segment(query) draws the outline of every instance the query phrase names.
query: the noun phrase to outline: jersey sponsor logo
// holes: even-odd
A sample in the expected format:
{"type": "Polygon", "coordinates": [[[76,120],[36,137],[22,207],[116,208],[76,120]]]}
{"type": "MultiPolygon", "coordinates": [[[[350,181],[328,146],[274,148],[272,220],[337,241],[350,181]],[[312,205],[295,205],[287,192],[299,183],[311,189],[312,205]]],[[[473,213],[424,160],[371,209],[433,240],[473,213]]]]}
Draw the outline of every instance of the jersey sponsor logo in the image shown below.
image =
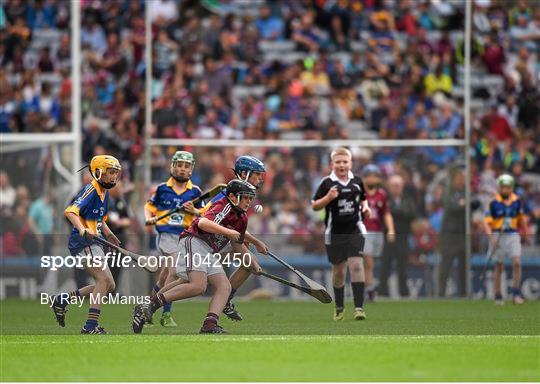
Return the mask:
{"type": "Polygon", "coordinates": [[[220,213],[216,215],[215,222],[219,222],[223,220],[223,219],[226,215],[226,213],[222,211],[221,213],[220,211],[220,213]]]}
{"type": "Polygon", "coordinates": [[[340,199],[338,200],[338,204],[339,214],[342,215],[353,214],[355,211],[354,206],[355,202],[351,201],[349,201],[346,199],[340,199]]]}
{"type": "Polygon", "coordinates": [[[174,214],[169,217],[169,219],[168,224],[174,226],[179,226],[183,225],[184,219],[184,215],[182,214],[174,214]]]}
{"type": "Polygon", "coordinates": [[[229,204],[227,204],[223,210],[215,216],[214,222],[219,223],[220,223],[231,210],[232,206],[229,204]]]}

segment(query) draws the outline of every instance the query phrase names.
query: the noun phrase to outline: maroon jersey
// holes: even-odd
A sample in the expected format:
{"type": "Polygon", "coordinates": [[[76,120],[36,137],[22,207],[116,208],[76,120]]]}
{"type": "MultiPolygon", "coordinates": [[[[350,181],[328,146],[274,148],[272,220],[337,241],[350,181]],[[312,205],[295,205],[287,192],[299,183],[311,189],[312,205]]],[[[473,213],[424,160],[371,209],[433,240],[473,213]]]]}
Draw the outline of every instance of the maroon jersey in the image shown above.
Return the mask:
{"type": "MultiPolygon", "coordinates": [[[[215,202],[203,217],[216,223],[224,227],[235,230],[241,234],[238,243],[243,243],[248,221],[246,213],[237,211],[225,196],[223,198],[215,202]]],[[[220,234],[215,234],[209,233],[199,228],[198,224],[201,218],[197,218],[184,233],[200,238],[208,244],[216,254],[227,245],[230,239],[220,234]]]]}
{"type": "Polygon", "coordinates": [[[383,217],[388,211],[387,196],[384,190],[379,189],[372,195],[366,194],[366,198],[368,202],[369,206],[371,210],[371,214],[369,219],[364,218],[363,220],[367,230],[373,232],[383,232],[384,227],[383,222],[383,217]]]}

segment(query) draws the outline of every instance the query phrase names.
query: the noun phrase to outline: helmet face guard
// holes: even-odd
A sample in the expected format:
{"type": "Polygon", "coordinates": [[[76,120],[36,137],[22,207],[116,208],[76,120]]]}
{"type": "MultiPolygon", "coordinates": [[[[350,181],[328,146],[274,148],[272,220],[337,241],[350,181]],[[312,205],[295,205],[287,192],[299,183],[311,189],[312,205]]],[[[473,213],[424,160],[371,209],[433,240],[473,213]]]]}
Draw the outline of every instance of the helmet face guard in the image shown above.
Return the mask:
{"type": "MultiPolygon", "coordinates": [[[[99,184],[101,186],[106,189],[111,189],[115,187],[117,183],[120,178],[120,170],[117,171],[119,171],[117,175],[113,181],[104,181],[103,178],[107,173],[107,171],[109,168],[104,171],[106,172],[103,172],[100,167],[100,169],[96,170],[100,173],[98,178],[96,178],[96,180],[99,184]]],[[[111,168],[114,169],[118,169],[116,168],[111,168]]]]}
{"type": "Polygon", "coordinates": [[[171,160],[170,175],[176,182],[183,183],[189,181],[191,178],[192,174],[195,164],[195,160],[193,156],[190,152],[184,151],[177,151],[171,160]],[[190,164],[191,168],[187,176],[181,176],[175,174],[175,169],[179,163],[186,163],[190,164]]]}
{"type": "Polygon", "coordinates": [[[261,180],[256,183],[252,183],[253,186],[258,189],[261,187],[264,182],[263,176],[266,171],[264,164],[262,161],[253,156],[246,155],[244,156],[240,156],[236,161],[234,170],[236,177],[247,182],[253,173],[257,173],[261,174],[261,180]],[[242,172],[246,172],[245,178],[241,176],[242,172]]]}
{"type": "Polygon", "coordinates": [[[107,155],[99,155],[93,157],[91,161],[89,166],[91,175],[98,183],[102,187],[106,189],[110,189],[114,187],[117,183],[120,178],[120,173],[122,169],[120,163],[115,157],[107,155]],[[105,180],[108,174],[108,169],[118,170],[113,180],[105,180]]]}
{"type": "Polygon", "coordinates": [[[228,183],[226,191],[227,198],[229,201],[237,211],[244,212],[250,207],[256,196],[256,188],[252,185],[246,181],[239,179],[233,179],[228,183]],[[250,197],[251,200],[246,208],[241,208],[240,205],[243,197],[250,197]],[[233,194],[236,198],[236,202],[232,201],[228,195],[233,194]]]}

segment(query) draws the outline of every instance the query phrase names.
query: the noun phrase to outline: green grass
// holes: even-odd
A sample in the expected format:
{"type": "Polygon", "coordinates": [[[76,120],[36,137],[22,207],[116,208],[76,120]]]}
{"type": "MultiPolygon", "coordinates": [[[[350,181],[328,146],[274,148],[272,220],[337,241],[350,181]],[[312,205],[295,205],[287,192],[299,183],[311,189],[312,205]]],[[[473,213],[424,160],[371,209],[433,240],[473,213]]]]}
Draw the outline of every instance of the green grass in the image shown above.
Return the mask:
{"type": "Polygon", "coordinates": [[[101,336],[78,336],[87,309],[72,307],[68,313],[66,328],[59,328],[55,323],[50,309],[35,302],[7,300],[0,303],[1,339],[0,380],[5,381],[245,381],[350,381],[540,381],[540,302],[529,302],[522,306],[506,305],[498,308],[491,302],[453,301],[382,302],[366,306],[368,321],[362,322],[352,321],[350,309],[344,322],[336,323],[331,320],[332,306],[313,302],[240,302],[238,306],[246,320],[237,324],[224,319],[220,322],[232,334],[216,336],[196,335],[208,303],[194,301],[174,304],[173,312],[179,328],[165,329],[159,326],[145,330],[144,335],[132,335],[130,329],[131,306],[112,305],[104,307],[102,325],[113,335],[101,336]]]}

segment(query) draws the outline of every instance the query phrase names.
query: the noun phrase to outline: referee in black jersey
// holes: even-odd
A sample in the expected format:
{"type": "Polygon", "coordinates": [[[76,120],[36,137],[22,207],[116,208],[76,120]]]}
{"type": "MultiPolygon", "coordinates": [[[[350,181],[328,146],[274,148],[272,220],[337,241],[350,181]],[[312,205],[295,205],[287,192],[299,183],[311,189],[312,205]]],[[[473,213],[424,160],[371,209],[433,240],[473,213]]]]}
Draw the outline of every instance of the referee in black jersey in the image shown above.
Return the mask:
{"type": "Polygon", "coordinates": [[[366,317],[363,307],[365,283],[365,277],[363,259],[364,235],[366,231],[362,221],[362,215],[368,218],[371,212],[366,197],[362,179],[351,172],[352,164],[352,154],[347,148],[338,148],[331,153],[332,173],[328,176],[323,178],[312,199],[312,208],[316,211],[325,208],[325,242],[329,261],[332,265],[333,286],[336,306],[333,320],[339,321],[344,319],[344,286],[347,267],[349,268],[355,308],[354,313],[354,319],[363,321],[366,317]]]}

